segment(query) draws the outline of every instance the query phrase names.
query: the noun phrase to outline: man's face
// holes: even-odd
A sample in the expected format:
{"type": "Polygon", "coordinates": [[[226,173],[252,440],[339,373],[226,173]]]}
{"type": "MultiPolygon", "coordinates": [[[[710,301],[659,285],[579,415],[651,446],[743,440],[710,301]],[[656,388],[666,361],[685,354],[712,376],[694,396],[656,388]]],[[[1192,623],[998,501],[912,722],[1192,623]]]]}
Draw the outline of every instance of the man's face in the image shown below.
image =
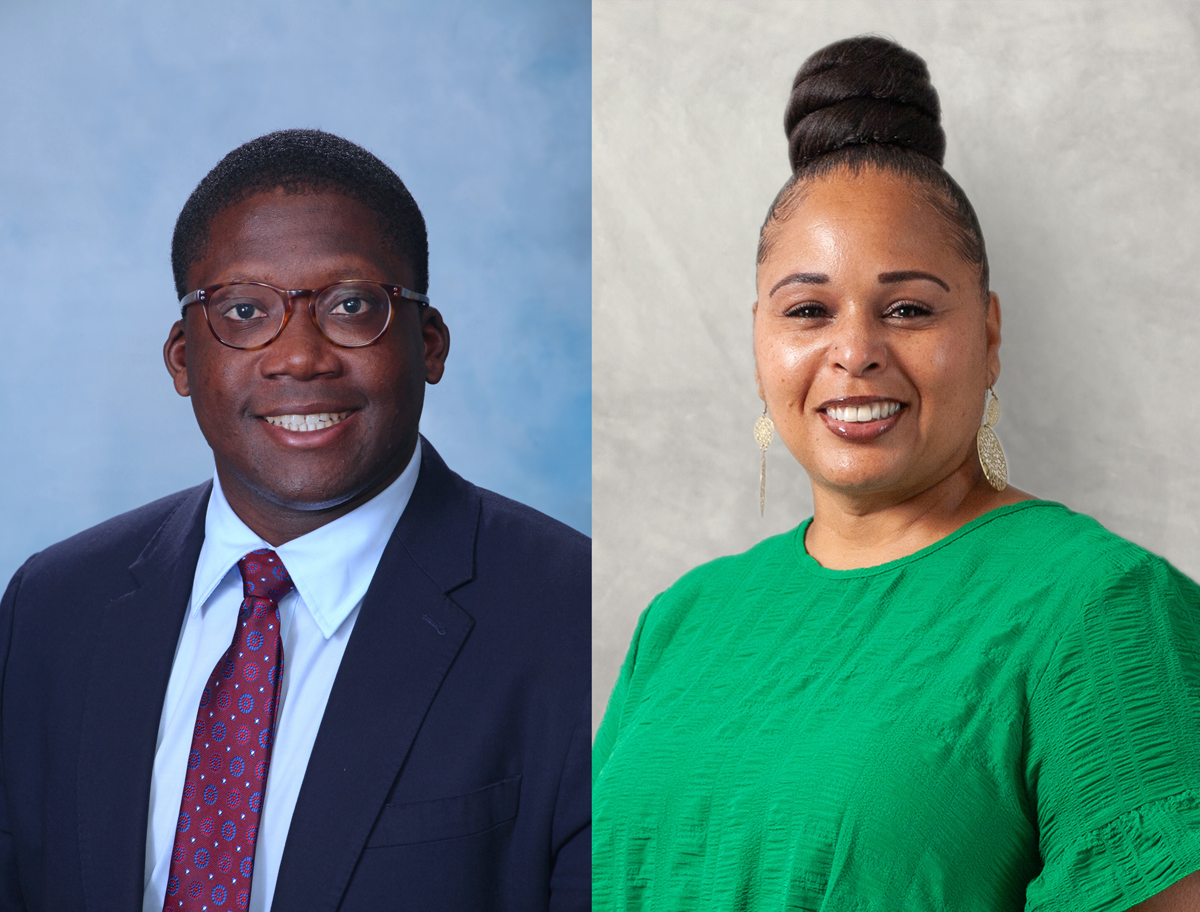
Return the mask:
{"type": "MultiPolygon", "coordinates": [[[[293,315],[278,338],[260,351],[243,351],[224,346],[209,332],[201,305],[188,307],[185,319],[174,325],[163,353],[179,394],[191,397],[197,421],[214,454],[217,472],[232,507],[245,522],[274,544],[264,528],[283,538],[323,524],[371,497],[398,476],[414,451],[425,386],[441,379],[450,336],[436,310],[397,300],[391,326],[376,343],[360,348],[341,348],[325,340],[309,318],[307,298],[296,298],[293,315]],[[283,416],[322,416],[314,430],[291,430],[283,416]]],[[[279,190],[260,193],[220,212],[212,222],[204,256],[187,271],[188,290],[234,281],[261,282],[288,289],[314,288],[342,279],[364,279],[412,287],[412,268],[382,242],[377,219],[364,205],[335,191],[292,195],[279,190]]]]}

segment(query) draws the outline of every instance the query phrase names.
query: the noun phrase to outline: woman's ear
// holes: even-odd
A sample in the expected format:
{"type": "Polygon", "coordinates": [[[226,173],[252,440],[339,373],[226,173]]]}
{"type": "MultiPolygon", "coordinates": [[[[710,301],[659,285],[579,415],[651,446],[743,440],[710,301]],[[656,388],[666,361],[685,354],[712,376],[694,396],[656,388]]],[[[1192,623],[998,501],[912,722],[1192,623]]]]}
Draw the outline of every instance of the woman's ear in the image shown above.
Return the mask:
{"type": "Polygon", "coordinates": [[[1001,311],[998,296],[993,292],[989,292],[986,322],[987,344],[987,372],[989,388],[995,385],[1000,374],[1000,367],[999,351],[1001,340],[1001,311]]]}
{"type": "MultiPolygon", "coordinates": [[[[765,403],[765,398],[761,378],[758,367],[756,354],[752,352],[754,356],[755,366],[755,380],[759,398],[765,403]]],[[[753,320],[756,316],[757,310],[757,299],[752,304],[751,308],[752,318],[752,348],[753,346],[753,320]]]]}

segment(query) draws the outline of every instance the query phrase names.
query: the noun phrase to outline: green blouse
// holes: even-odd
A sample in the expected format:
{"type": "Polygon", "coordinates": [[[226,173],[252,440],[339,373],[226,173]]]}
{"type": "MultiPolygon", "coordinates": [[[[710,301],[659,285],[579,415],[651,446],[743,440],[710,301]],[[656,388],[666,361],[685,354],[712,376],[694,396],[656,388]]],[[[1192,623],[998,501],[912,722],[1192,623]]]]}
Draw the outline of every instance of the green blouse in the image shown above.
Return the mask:
{"type": "Polygon", "coordinates": [[[806,523],[743,554],[701,565],[655,599],[641,619],[594,745],[594,909],[972,912],[1125,910],[1200,867],[1200,588],[1171,565],[1057,503],[1029,501],[992,511],[914,555],[875,567],[846,571],[822,569],[804,550],[806,523]]]}

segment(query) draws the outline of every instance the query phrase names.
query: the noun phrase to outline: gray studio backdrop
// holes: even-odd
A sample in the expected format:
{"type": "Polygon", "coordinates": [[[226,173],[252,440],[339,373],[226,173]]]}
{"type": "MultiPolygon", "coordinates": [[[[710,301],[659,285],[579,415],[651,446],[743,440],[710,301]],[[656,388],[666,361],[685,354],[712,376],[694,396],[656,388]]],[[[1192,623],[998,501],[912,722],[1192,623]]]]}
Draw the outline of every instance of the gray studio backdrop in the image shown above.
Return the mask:
{"type": "Polygon", "coordinates": [[[1200,577],[1200,11],[1196,2],[860,2],[735,2],[731,0],[596,0],[593,10],[593,259],[594,722],[598,723],[640,610],[657,593],[694,565],[793,527],[812,512],[808,481],[778,441],[769,454],[766,516],[758,517],[758,455],[751,428],[762,407],[754,388],[750,314],[757,232],[769,203],[789,173],[781,119],[793,76],[805,56],[832,40],[870,31],[890,36],[925,56],[941,96],[948,147],[946,165],[978,207],[1003,313],[1000,435],[1015,486],[1063,502],[1200,577]]]}
{"type": "Polygon", "coordinates": [[[170,237],[179,208],[204,174],[234,146],[276,128],[316,126],[345,136],[374,152],[401,175],[426,214],[431,250],[431,296],[452,330],[452,346],[444,382],[428,389],[423,429],[451,466],[473,481],[534,506],[586,532],[590,527],[590,8],[586,0],[481,0],[477,2],[250,0],[243,2],[82,2],[7,0],[0,5],[0,36],[4,49],[0,101],[0,401],[9,428],[0,435],[0,586],[31,552],[106,518],[211,476],[211,454],[195,426],[189,402],[174,395],[160,350],[178,310],[169,264],[170,237]]]}

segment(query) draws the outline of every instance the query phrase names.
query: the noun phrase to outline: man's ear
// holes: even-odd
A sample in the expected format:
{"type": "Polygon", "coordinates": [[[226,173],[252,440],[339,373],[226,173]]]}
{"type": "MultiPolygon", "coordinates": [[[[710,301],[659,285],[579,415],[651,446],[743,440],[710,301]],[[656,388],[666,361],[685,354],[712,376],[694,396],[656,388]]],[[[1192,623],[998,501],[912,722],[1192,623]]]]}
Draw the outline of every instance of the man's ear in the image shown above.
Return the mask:
{"type": "Polygon", "coordinates": [[[180,396],[186,397],[190,395],[190,388],[187,375],[186,354],[186,341],[184,320],[180,319],[173,323],[163,349],[164,361],[168,371],[171,375],[175,389],[180,396]]]}
{"type": "Polygon", "coordinates": [[[421,316],[421,332],[427,383],[437,384],[443,376],[445,363],[450,347],[450,333],[439,311],[432,307],[425,307],[421,316]]]}

